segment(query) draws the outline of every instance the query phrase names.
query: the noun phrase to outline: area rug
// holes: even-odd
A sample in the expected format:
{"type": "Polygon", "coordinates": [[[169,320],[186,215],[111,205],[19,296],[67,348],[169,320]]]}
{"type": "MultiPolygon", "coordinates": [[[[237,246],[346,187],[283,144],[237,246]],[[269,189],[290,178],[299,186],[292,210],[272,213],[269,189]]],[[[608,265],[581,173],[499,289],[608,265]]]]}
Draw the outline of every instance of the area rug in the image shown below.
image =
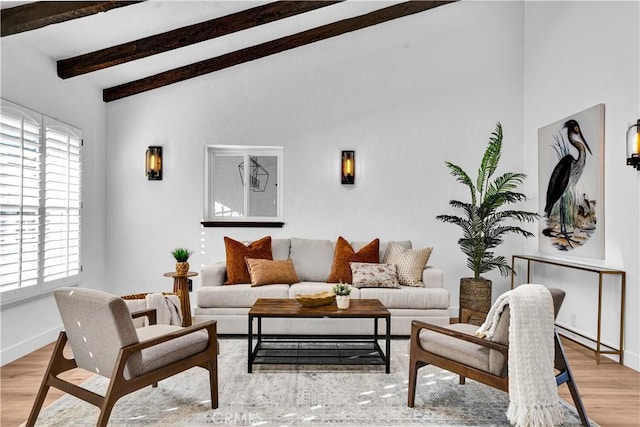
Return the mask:
{"type": "MultiPolygon", "coordinates": [[[[393,339],[392,344],[391,374],[385,374],[383,366],[254,365],[253,373],[247,374],[247,340],[221,338],[219,362],[219,408],[213,411],[210,406],[207,370],[195,368],[161,382],[157,388],[148,387],[124,397],[116,404],[110,418],[109,426],[199,426],[203,425],[240,426],[509,426],[505,415],[508,405],[508,394],[470,380],[464,385],[459,385],[457,376],[432,366],[422,367],[419,372],[415,408],[407,408],[408,360],[407,339],[393,339]]],[[[98,409],[67,394],[40,413],[36,426],[94,426],[98,416],[98,409]]],[[[103,394],[107,383],[104,378],[96,376],[84,382],[84,387],[103,394]]],[[[580,422],[574,408],[564,404],[565,426],[579,426],[580,422]]]]}

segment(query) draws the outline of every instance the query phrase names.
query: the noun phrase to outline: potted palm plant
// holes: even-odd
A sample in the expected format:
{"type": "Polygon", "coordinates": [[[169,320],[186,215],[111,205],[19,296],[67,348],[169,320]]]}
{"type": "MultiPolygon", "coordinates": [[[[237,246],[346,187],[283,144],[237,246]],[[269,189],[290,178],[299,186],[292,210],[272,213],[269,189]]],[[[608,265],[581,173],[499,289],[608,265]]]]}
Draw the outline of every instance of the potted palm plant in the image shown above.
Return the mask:
{"type": "Polygon", "coordinates": [[[188,259],[192,255],[192,251],[185,248],[176,248],[170,253],[176,261],[176,272],[179,274],[187,274],[189,270],[189,266],[188,259]]]}
{"type": "Polygon", "coordinates": [[[469,188],[471,199],[468,203],[451,199],[449,203],[452,207],[463,211],[464,215],[438,215],[435,219],[448,223],[456,224],[462,228],[463,236],[457,241],[462,251],[467,257],[467,265],[473,272],[473,277],[460,278],[460,320],[462,321],[464,308],[474,314],[467,321],[478,325],[483,322],[491,306],[491,281],[481,275],[497,268],[504,277],[514,272],[503,256],[496,255],[492,250],[502,243],[505,235],[515,233],[528,238],[534,235],[516,225],[502,224],[507,220],[522,222],[532,222],[538,217],[538,213],[503,208],[507,205],[528,200],[524,194],[516,191],[517,187],[525,180],[526,174],[507,172],[493,179],[501,154],[503,134],[501,124],[498,122],[483,156],[475,182],[461,167],[449,162],[445,163],[456,180],[469,188]]]}

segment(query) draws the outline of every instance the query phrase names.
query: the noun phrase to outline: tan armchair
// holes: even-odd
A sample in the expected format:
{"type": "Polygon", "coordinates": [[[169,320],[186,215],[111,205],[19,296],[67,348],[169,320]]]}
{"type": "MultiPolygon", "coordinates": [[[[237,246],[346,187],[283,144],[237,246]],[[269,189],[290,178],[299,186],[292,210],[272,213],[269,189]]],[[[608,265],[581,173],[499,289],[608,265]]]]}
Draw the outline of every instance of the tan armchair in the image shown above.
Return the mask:
{"type": "MultiPolygon", "coordinates": [[[[505,391],[509,391],[508,363],[510,311],[508,305],[502,313],[498,322],[493,340],[484,339],[474,335],[479,326],[463,323],[457,323],[442,327],[413,320],[410,338],[410,353],[408,399],[408,407],[415,407],[417,372],[420,367],[430,364],[460,375],[460,384],[465,384],[465,379],[469,378],[495,388],[505,391]]],[[[575,382],[570,370],[558,333],[554,330],[555,352],[555,369],[559,372],[556,376],[557,386],[566,382],[583,425],[588,426],[589,422],[575,382]]],[[[556,316],[565,297],[564,291],[557,289],[549,289],[553,299],[555,316],[556,316]]]]}
{"type": "Polygon", "coordinates": [[[65,329],[59,336],[26,426],[34,426],[49,388],[54,387],[96,406],[101,410],[96,426],[106,426],[113,407],[120,397],[149,385],[156,386],[159,381],[196,366],[209,370],[211,405],[213,409],[218,407],[217,351],[216,321],[211,321],[184,328],[179,326],[155,324],[155,310],[147,310],[131,314],[123,299],[100,291],[81,288],[61,288],[53,292],[65,329]],[[58,377],[61,373],[77,367],[111,379],[106,395],[102,396],[58,377]],[[132,317],[148,316],[150,325],[135,329],[132,317]],[[73,359],[67,359],[62,352],[68,340],[73,354],[73,359]]]}

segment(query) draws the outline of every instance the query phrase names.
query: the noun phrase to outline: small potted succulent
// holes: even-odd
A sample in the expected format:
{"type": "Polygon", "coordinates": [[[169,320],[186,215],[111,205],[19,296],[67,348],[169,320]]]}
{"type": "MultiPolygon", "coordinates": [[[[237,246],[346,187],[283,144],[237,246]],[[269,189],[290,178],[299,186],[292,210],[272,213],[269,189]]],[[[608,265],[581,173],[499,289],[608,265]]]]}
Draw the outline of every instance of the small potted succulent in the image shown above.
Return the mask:
{"type": "Polygon", "coordinates": [[[346,309],[349,307],[350,299],[351,287],[348,285],[341,282],[334,285],[332,288],[333,293],[336,295],[336,301],[338,309],[346,309]]]}
{"type": "Polygon", "coordinates": [[[176,271],[178,274],[185,275],[189,272],[189,265],[188,260],[190,256],[191,256],[193,252],[185,248],[175,248],[171,253],[174,258],[175,258],[176,262],[176,271]]]}

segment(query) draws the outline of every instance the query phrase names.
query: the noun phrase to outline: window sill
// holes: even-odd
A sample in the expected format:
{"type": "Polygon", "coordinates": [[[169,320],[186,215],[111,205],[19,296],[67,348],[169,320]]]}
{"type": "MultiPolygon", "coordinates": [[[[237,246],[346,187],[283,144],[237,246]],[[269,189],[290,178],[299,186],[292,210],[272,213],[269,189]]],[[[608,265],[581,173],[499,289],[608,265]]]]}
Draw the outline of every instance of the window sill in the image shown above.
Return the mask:
{"type": "Polygon", "coordinates": [[[284,222],[248,221],[202,221],[201,224],[204,227],[240,227],[247,228],[251,227],[256,228],[281,228],[284,226],[284,222]]]}

